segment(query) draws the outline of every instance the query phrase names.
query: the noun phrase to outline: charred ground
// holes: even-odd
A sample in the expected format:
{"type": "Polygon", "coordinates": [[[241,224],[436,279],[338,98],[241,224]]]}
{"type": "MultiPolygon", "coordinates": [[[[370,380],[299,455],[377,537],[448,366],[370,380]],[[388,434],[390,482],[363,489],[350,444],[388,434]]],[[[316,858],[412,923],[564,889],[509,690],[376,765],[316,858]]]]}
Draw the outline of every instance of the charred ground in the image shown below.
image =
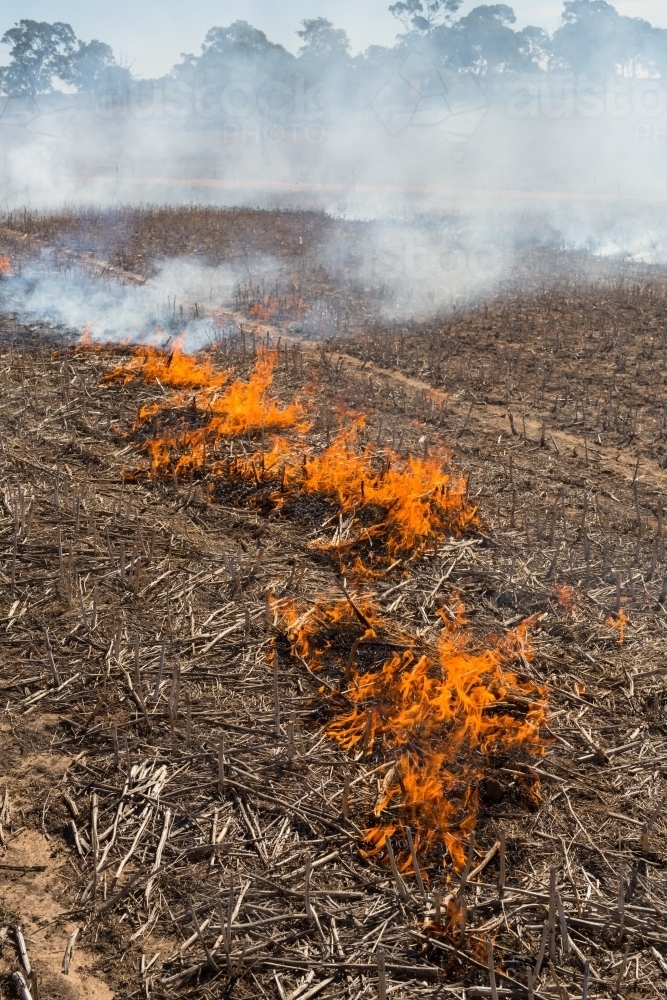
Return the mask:
{"type": "MultiPolygon", "coordinates": [[[[271,503],[261,470],[240,494],[206,465],[187,476],[129,480],[128,470],[142,464],[136,412],[165,394],[145,381],[109,382],[108,373],[132,360],[129,351],[81,350],[40,326],[2,317],[2,580],[5,593],[2,647],[3,837],[4,916],[3,975],[18,967],[12,927],[21,920],[44,991],[82,997],[91,982],[72,983],[59,970],[67,937],[80,926],[72,964],[123,995],[190,996],[376,996],[384,986],[399,995],[489,995],[487,942],[492,940],[499,987],[527,996],[528,972],[539,966],[535,996],[581,996],[587,959],[590,996],[661,997],[667,972],[667,886],[665,882],[665,560],[663,536],[666,276],[654,269],[607,264],[553,250],[522,252],[515,279],[485,301],[418,324],[363,319],[348,302],[348,336],[312,346],[282,342],[271,391],[284,407],[307,388],[312,410],[308,446],[325,450],[346,411],[366,414],[362,446],[423,459],[448,444],[480,521],[371,576],[352,575],[328,546],[342,528],[333,498],[295,494],[291,505],[271,503]],[[361,832],[390,784],[397,757],[386,734],[349,752],[326,732],[371,600],[378,640],[356,648],[360,676],[378,668],[408,641],[432,650],[446,620],[477,649],[487,649],[527,618],[534,655],[514,666],[522,682],[544,691],[549,713],[539,732],[547,755],[538,761],[520,748],[470,751],[478,804],[467,889],[444,844],[417,845],[426,900],[414,875],[404,817],[395,798],[389,805],[401,878],[396,880],[385,850],[367,859],[361,832]],[[319,610],[323,668],[313,674],[299,654],[280,605],[319,610]],[[349,610],[336,625],[325,612],[338,601],[349,610]],[[500,841],[505,841],[505,887],[500,889],[500,841]],[[439,928],[432,899],[436,890],[443,902],[439,928]]],[[[123,225],[124,258],[101,233],[90,258],[139,275],[172,229],[189,249],[226,234],[235,249],[256,240],[299,247],[305,229],[324,243],[332,223],[317,216],[217,213],[215,226],[200,221],[206,214],[162,211],[123,225]]],[[[248,323],[217,350],[214,363],[247,381],[268,333],[275,346],[283,330],[251,312],[255,301],[237,303],[248,323]]],[[[6,220],[0,251],[19,261],[57,244],[78,222],[59,219],[6,220]]],[[[243,439],[243,454],[258,455],[265,443],[252,433],[243,439]]],[[[516,719],[526,712],[513,694],[516,719]]]]}

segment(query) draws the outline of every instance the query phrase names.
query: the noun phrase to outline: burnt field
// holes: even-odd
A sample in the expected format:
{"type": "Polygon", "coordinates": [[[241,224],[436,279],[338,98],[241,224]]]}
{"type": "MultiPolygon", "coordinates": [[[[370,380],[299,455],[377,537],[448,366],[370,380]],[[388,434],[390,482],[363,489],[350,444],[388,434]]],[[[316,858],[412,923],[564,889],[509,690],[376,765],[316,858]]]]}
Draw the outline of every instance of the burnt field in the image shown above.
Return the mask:
{"type": "Polygon", "coordinates": [[[665,646],[667,586],[663,507],[667,477],[667,276],[658,269],[597,260],[547,248],[519,248],[510,274],[493,292],[420,320],[383,319],[391,292],[322,263],[327,240],[347,240],[351,251],[372,239],[367,229],[307,214],[161,211],[108,216],[7,217],[0,230],[0,258],[8,276],[47,254],[50,269],[79,267],[107,282],[145,282],[163,257],[198,254],[214,265],[260,248],[285,261],[282,285],[241,285],[226,303],[174,305],[174,328],[151,344],[109,343],[5,311],[0,317],[0,567],[2,594],[0,645],[0,985],[6,996],[20,995],[16,972],[42,997],[388,997],[661,997],[667,981],[665,646]],[[195,311],[211,318],[212,346],[194,355],[184,352],[177,333],[195,311]],[[315,315],[322,339],[300,339],[292,326],[315,315]]]}

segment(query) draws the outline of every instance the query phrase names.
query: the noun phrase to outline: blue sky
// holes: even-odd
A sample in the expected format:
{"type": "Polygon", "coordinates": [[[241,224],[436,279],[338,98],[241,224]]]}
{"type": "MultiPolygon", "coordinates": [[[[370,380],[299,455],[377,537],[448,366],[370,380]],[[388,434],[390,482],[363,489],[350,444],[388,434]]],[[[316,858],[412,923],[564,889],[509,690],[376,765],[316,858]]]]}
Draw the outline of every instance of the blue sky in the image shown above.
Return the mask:
{"type": "MultiPolygon", "coordinates": [[[[110,44],[116,53],[139,77],[163,74],[177,61],[181,52],[198,52],[207,29],[214,25],[226,25],[237,19],[244,19],[265,31],[270,38],[295,52],[299,42],[296,33],[302,18],[324,16],[347,30],[356,52],[373,43],[392,45],[398,24],[388,12],[389,0],[187,0],[85,0],[3,0],[0,9],[0,34],[21,18],[69,22],[79,37],[88,40],[95,37],[110,44]]],[[[557,26],[562,8],[562,0],[506,0],[514,9],[520,26],[531,22],[552,30],[557,26]]],[[[667,0],[618,0],[614,4],[621,13],[646,19],[667,28],[667,0]]],[[[478,5],[481,0],[466,0],[464,12],[478,5]]],[[[6,61],[7,48],[0,45],[0,61],[6,61]]]]}

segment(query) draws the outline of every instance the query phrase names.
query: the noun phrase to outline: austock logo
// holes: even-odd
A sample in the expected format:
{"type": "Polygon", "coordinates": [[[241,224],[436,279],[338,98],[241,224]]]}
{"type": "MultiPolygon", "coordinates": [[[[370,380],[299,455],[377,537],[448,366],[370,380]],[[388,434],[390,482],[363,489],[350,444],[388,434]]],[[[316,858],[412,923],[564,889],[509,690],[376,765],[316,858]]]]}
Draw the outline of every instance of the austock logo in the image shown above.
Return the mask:
{"type": "Polygon", "coordinates": [[[449,287],[495,280],[506,274],[513,261],[513,250],[510,243],[448,239],[430,239],[426,236],[410,233],[401,239],[394,235],[378,242],[372,260],[372,269],[388,278],[409,280],[412,284],[430,283],[443,284],[449,287]]]}
{"type": "Polygon", "coordinates": [[[541,117],[554,120],[579,118],[588,119],[608,118],[614,120],[624,120],[632,117],[644,119],[645,135],[651,135],[654,129],[646,124],[646,120],[654,121],[667,113],[667,91],[659,78],[631,78],[608,76],[605,82],[590,80],[574,80],[568,77],[556,77],[544,79],[531,78],[511,81],[506,88],[506,109],[509,116],[517,119],[541,117]]]}
{"type": "Polygon", "coordinates": [[[110,88],[98,94],[95,101],[95,111],[102,118],[130,117],[140,120],[176,123],[194,120],[201,124],[209,123],[226,126],[240,134],[262,127],[268,130],[299,128],[319,135],[324,112],[321,101],[321,85],[311,86],[303,75],[297,74],[289,80],[266,79],[258,84],[244,79],[233,80],[223,85],[215,85],[198,76],[191,82],[183,79],[170,79],[162,81],[136,81],[129,87],[110,88]]]}

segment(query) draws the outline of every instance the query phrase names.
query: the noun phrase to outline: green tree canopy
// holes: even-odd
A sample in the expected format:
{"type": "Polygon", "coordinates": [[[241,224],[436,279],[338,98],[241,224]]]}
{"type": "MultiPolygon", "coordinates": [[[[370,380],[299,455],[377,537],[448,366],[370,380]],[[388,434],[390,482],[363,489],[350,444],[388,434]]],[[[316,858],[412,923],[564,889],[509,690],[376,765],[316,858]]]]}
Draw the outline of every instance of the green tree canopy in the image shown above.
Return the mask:
{"type": "Polygon", "coordinates": [[[531,69],[530,38],[524,38],[511,27],[517,20],[512,8],[504,4],[476,6],[470,13],[456,21],[452,26],[439,28],[435,33],[435,40],[439,47],[454,60],[456,64],[481,75],[491,73],[531,69]]]}
{"type": "Polygon", "coordinates": [[[55,77],[67,82],[71,66],[71,59],[76,49],[77,41],[71,25],[61,22],[51,23],[22,19],[0,39],[3,45],[11,45],[9,65],[3,68],[0,82],[5,92],[13,96],[29,96],[33,102],[39,93],[52,91],[55,77]]]}
{"type": "Polygon", "coordinates": [[[286,68],[294,62],[294,58],[284,47],[269,40],[265,33],[242,20],[238,20],[226,27],[215,27],[209,30],[204,39],[201,56],[196,59],[188,55],[181,67],[175,67],[173,74],[193,79],[197,74],[203,74],[208,83],[224,86],[237,78],[257,81],[267,76],[283,74],[286,68]]]}
{"type": "Polygon", "coordinates": [[[125,78],[129,82],[129,70],[121,68],[117,63],[112,50],[110,46],[94,39],[88,43],[80,42],[78,48],[72,57],[67,77],[67,81],[75,85],[79,91],[91,93],[114,81],[118,82],[120,78],[125,78]]]}
{"type": "Polygon", "coordinates": [[[327,60],[333,57],[349,56],[350,43],[346,32],[342,29],[337,29],[327,18],[319,17],[315,19],[308,19],[301,21],[302,29],[296,33],[304,41],[299,51],[301,57],[327,60]]]}
{"type": "Polygon", "coordinates": [[[452,19],[462,5],[463,0],[399,0],[389,7],[389,11],[402,23],[407,31],[412,30],[428,34],[438,25],[450,23],[452,19]]]}
{"type": "Polygon", "coordinates": [[[665,42],[667,32],[654,28],[646,20],[621,16],[612,5],[604,0],[566,0],[562,17],[562,24],[553,37],[553,68],[570,70],[579,76],[601,76],[622,70],[632,76],[640,66],[644,69],[652,69],[660,59],[660,52],[667,53],[665,42]]]}
{"type": "Polygon", "coordinates": [[[261,59],[269,55],[289,55],[281,45],[271,42],[263,31],[255,28],[246,21],[238,20],[225,28],[221,27],[213,27],[206,34],[202,48],[204,54],[213,54],[243,56],[261,59]]]}

